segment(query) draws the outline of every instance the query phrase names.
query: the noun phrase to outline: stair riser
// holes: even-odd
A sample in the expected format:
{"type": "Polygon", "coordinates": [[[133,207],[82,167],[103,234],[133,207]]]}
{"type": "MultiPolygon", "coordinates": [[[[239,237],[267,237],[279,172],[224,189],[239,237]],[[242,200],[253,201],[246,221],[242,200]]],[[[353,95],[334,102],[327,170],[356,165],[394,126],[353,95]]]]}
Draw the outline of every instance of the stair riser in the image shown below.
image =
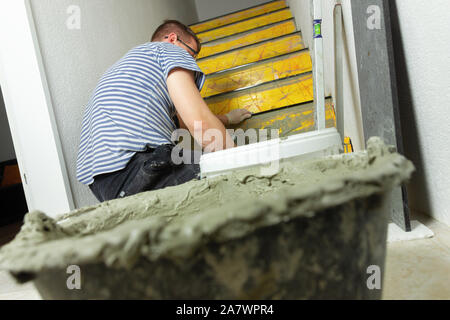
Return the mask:
{"type": "Polygon", "coordinates": [[[259,44],[225,53],[199,60],[198,65],[205,74],[209,74],[221,71],[270,58],[297,51],[305,48],[301,35],[297,33],[293,35],[284,37],[259,44]]]}
{"type": "MultiPolygon", "coordinates": [[[[309,132],[315,130],[314,109],[314,104],[311,103],[301,105],[274,111],[253,116],[252,118],[235,127],[235,129],[240,128],[245,131],[249,129],[264,129],[269,131],[272,130],[278,130],[279,137],[284,137],[296,134],[309,132]]],[[[328,129],[336,126],[335,118],[335,116],[331,100],[327,100],[326,105],[326,123],[328,129]]]]}
{"type": "Polygon", "coordinates": [[[255,114],[288,106],[307,102],[313,100],[313,83],[311,74],[301,76],[272,83],[237,93],[232,93],[217,97],[206,99],[207,104],[214,114],[225,114],[234,109],[246,109],[255,114]]]}
{"type": "Polygon", "coordinates": [[[227,38],[203,45],[200,53],[198,57],[199,59],[219,53],[253,44],[266,40],[278,37],[284,35],[292,33],[296,31],[296,26],[294,20],[291,19],[285,22],[278,23],[272,26],[264,28],[262,30],[251,32],[245,34],[227,38]]]}
{"type": "Polygon", "coordinates": [[[197,34],[198,37],[202,43],[226,37],[235,34],[251,30],[260,27],[273,23],[293,18],[291,11],[288,9],[283,10],[275,12],[248,20],[243,21],[238,23],[215,29],[201,33],[197,34]]]}
{"type": "Polygon", "coordinates": [[[202,91],[202,96],[207,97],[261,84],[292,76],[312,71],[312,65],[309,51],[303,51],[283,58],[274,59],[264,63],[258,63],[253,66],[234,71],[224,73],[208,77],[202,91]]]}
{"type": "MultiPolygon", "coordinates": [[[[291,135],[307,133],[315,130],[315,117],[314,102],[302,105],[294,106],[256,115],[240,124],[232,127],[233,130],[241,129],[245,131],[252,129],[263,129],[268,131],[266,133],[257,131],[258,141],[260,141],[260,134],[262,135],[262,139],[270,138],[274,138],[272,134],[271,130],[278,130],[278,137],[286,137],[291,135]]],[[[336,127],[336,116],[331,99],[326,99],[326,128],[336,127]]],[[[343,144],[344,144],[344,153],[352,153],[354,151],[350,137],[345,137],[343,144]]]]}
{"type": "Polygon", "coordinates": [[[286,7],[286,1],[276,1],[260,6],[246,10],[241,11],[215,19],[210,20],[206,22],[197,24],[190,26],[192,30],[196,33],[204,32],[205,31],[247,19],[260,15],[278,10],[286,7]]]}

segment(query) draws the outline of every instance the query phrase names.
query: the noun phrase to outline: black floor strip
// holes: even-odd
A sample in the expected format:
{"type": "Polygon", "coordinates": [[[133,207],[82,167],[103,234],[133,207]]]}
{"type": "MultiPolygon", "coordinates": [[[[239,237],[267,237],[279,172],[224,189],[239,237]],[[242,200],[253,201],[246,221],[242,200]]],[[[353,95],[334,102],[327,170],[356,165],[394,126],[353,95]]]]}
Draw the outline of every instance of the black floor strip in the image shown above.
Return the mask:
{"type": "MultiPolygon", "coordinates": [[[[311,101],[307,101],[297,104],[295,104],[279,108],[275,109],[265,110],[267,111],[260,112],[254,115],[255,116],[264,115],[272,112],[285,110],[286,109],[303,106],[314,102],[314,100],[309,100],[311,101]]],[[[330,96],[326,97],[325,96],[326,103],[328,100],[332,100],[332,97],[330,96]]]]}

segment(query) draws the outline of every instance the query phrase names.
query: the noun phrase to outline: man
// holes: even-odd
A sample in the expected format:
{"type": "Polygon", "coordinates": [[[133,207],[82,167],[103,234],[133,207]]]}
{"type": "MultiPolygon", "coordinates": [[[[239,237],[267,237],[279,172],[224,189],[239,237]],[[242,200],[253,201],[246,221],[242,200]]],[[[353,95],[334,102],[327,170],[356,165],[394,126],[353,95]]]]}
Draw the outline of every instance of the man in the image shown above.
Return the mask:
{"type": "Polygon", "coordinates": [[[77,179],[88,186],[100,202],[132,195],[140,192],[159,189],[184,183],[199,177],[199,164],[187,164],[175,165],[171,158],[174,143],[171,139],[173,132],[178,128],[185,128],[194,136],[194,126],[201,127],[202,133],[212,128],[222,135],[223,139],[200,139],[201,147],[212,146],[213,151],[235,147],[224,125],[236,124],[250,117],[251,113],[243,109],[235,110],[224,116],[214,116],[200,95],[205,77],[194,60],[201,48],[200,41],[190,28],[177,21],[168,20],[157,29],[152,37],[152,42],[134,48],[108,70],[102,78],[86,108],[83,120],[77,165],[77,179]]]}

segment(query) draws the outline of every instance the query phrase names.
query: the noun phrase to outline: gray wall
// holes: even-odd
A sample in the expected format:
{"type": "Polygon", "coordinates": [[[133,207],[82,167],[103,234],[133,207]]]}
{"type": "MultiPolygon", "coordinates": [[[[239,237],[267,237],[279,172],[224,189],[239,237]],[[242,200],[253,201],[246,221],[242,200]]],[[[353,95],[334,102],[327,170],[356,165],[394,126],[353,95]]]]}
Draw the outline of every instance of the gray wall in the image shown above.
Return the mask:
{"type": "Polygon", "coordinates": [[[147,42],[158,25],[165,19],[178,19],[189,25],[197,21],[197,16],[194,0],[40,0],[32,0],[31,3],[51,96],[57,124],[75,203],[77,208],[90,205],[96,202],[88,187],[81,184],[76,180],[76,163],[83,112],[93,90],[102,74],[132,47],[147,42]],[[69,30],[66,26],[66,22],[70,16],[67,12],[70,5],[77,5],[81,10],[81,30],[69,30]]]}
{"type": "Polygon", "coordinates": [[[0,162],[11,160],[16,158],[12,139],[9,125],[2,95],[0,88],[0,162]]]}
{"type": "Polygon", "coordinates": [[[244,9],[263,3],[269,2],[269,0],[195,0],[199,20],[201,21],[213,18],[232,12],[244,9]]]}
{"type": "Polygon", "coordinates": [[[393,28],[398,87],[403,138],[406,156],[412,160],[416,166],[417,170],[409,187],[410,208],[428,214],[450,226],[450,163],[450,114],[449,110],[450,92],[450,65],[448,57],[450,50],[450,1],[444,0],[423,1],[419,0],[398,0],[390,1],[393,28]]]}

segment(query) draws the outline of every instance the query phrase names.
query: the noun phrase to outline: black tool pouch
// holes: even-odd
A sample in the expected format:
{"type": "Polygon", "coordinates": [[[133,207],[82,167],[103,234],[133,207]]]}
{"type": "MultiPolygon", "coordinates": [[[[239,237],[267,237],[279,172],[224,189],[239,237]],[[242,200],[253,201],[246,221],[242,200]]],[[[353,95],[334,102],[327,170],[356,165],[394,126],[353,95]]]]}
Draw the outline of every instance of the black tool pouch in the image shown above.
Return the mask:
{"type": "Polygon", "coordinates": [[[173,162],[171,157],[172,153],[173,145],[162,145],[149,152],[149,156],[137,173],[133,181],[120,195],[122,197],[133,195],[138,193],[152,190],[165,174],[169,174],[175,165],[173,162]]]}

